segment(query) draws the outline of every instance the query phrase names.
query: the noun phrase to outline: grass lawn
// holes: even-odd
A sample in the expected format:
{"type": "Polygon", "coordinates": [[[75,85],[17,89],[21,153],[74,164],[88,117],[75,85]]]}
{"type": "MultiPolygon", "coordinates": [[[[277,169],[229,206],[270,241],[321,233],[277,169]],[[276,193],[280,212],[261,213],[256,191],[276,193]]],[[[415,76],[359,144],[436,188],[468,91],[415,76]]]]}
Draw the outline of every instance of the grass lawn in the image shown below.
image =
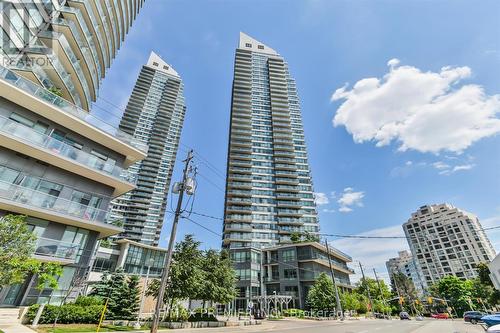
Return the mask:
{"type": "MultiPolygon", "coordinates": [[[[58,324],[54,330],[53,325],[40,325],[36,328],[37,332],[42,333],[69,333],[92,332],[96,332],[97,326],[96,324],[58,324]]],[[[131,326],[122,326],[104,325],[100,327],[100,332],[107,332],[130,331],[136,330],[131,326]]],[[[142,327],[141,330],[147,330],[150,328],[142,327]]]]}

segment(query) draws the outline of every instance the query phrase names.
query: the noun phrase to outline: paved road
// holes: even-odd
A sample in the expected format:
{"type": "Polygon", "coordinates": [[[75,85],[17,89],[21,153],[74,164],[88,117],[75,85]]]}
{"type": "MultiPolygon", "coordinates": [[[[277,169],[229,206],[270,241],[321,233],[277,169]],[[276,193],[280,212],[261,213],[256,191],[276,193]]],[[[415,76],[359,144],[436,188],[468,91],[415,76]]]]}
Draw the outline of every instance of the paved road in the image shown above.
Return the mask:
{"type": "Polygon", "coordinates": [[[179,333],[193,333],[197,332],[210,333],[256,333],[260,332],[279,333],[484,333],[484,331],[480,326],[476,325],[467,324],[459,320],[433,320],[429,319],[422,322],[413,321],[387,320],[366,320],[339,322],[320,322],[304,320],[295,320],[265,321],[263,325],[255,326],[225,328],[221,329],[212,328],[204,329],[193,329],[179,330],[179,333]]]}

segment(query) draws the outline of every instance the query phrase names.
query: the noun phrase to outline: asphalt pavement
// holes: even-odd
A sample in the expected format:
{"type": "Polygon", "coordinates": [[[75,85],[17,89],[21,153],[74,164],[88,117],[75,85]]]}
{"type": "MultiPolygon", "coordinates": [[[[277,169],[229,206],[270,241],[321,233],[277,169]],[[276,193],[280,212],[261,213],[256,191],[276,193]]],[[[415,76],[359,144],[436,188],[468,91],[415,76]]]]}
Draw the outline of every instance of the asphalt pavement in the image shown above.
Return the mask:
{"type": "Polygon", "coordinates": [[[414,320],[410,321],[393,320],[371,319],[363,319],[361,320],[348,320],[344,322],[330,321],[294,320],[264,321],[262,325],[241,327],[216,328],[198,329],[185,329],[179,330],[179,333],[193,333],[197,332],[220,333],[255,333],[259,332],[282,333],[484,333],[482,326],[465,323],[461,320],[444,320],[428,319],[419,322],[414,320]]]}

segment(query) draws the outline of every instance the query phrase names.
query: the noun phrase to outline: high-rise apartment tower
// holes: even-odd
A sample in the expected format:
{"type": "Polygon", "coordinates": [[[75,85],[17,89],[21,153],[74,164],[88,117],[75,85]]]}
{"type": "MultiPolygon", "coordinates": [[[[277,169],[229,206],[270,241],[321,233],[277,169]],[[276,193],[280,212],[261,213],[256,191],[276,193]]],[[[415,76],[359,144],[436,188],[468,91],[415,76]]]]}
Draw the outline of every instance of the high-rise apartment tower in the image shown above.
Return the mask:
{"type": "Polygon", "coordinates": [[[91,101],[95,101],[100,83],[116,54],[145,0],[9,0],[0,2],[0,12],[2,16],[0,23],[0,57],[1,65],[9,68],[26,78],[53,91],[58,91],[65,99],[86,110],[90,109],[91,101]]]}
{"type": "Polygon", "coordinates": [[[421,273],[422,281],[426,288],[446,275],[454,275],[461,278],[473,278],[477,276],[475,267],[478,263],[491,261],[495,256],[495,252],[477,217],[473,214],[447,204],[429,205],[420,207],[403,226],[412,254],[421,273]]]}
{"type": "Polygon", "coordinates": [[[24,282],[0,287],[0,306],[15,306],[42,303],[61,304],[70,291],[74,294],[79,290],[75,287],[85,279],[98,240],[122,232],[123,228],[108,221],[108,208],[110,201],[134,188],[134,178],[126,171],[129,166],[146,157],[148,146],[121,130],[88,112],[89,102],[95,98],[99,83],[142,4],[143,0],[52,0],[0,1],[0,37],[2,41],[0,72],[0,223],[7,223],[6,214],[25,215],[25,224],[36,237],[32,257],[43,262],[55,262],[64,266],[57,290],[37,288],[37,276],[29,273],[24,282]]]}
{"type": "Polygon", "coordinates": [[[313,194],[312,181],[308,164],[300,107],[295,81],[290,75],[286,61],[276,51],[241,32],[239,45],[236,50],[232,94],[225,205],[223,240],[223,247],[230,250],[239,279],[240,296],[246,298],[260,294],[260,248],[291,242],[292,233],[317,235],[318,231],[318,220],[313,194]]]}
{"type": "Polygon", "coordinates": [[[124,238],[150,245],[158,245],[163,219],[165,214],[167,195],[175,161],[186,108],[184,103],[183,86],[181,79],[175,70],[158,56],[152,52],[148,61],[142,68],[120,124],[120,129],[134,137],[136,141],[142,142],[150,147],[146,158],[130,167],[128,171],[138,180],[136,189],[115,200],[109,219],[113,221],[122,221],[125,232],[116,237],[124,238]]]}

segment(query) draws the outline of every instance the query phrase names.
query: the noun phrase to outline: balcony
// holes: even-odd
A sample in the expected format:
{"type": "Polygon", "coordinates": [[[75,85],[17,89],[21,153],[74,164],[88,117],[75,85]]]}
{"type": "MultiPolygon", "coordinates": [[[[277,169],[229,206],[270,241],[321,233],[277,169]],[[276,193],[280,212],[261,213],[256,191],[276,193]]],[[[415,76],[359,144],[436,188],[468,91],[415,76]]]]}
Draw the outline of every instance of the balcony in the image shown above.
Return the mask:
{"type": "Polygon", "coordinates": [[[83,205],[77,202],[51,195],[47,193],[35,190],[31,188],[10,183],[0,179],[0,209],[26,215],[70,225],[100,232],[100,237],[105,237],[119,233],[122,229],[112,224],[107,223],[107,211],[92,207],[83,205]]]}
{"type": "Polygon", "coordinates": [[[252,201],[250,198],[246,199],[248,198],[230,197],[227,199],[227,203],[230,204],[247,205],[252,205],[252,201]]]}
{"type": "Polygon", "coordinates": [[[1,145],[11,150],[19,152],[50,164],[112,187],[116,190],[114,194],[116,196],[126,193],[134,188],[133,177],[128,171],[87,152],[80,150],[72,146],[5,117],[0,116],[0,131],[1,145]]]}
{"type": "Polygon", "coordinates": [[[226,208],[226,212],[228,213],[233,212],[246,213],[251,214],[252,212],[252,208],[249,206],[227,206],[226,208]]]}
{"type": "Polygon", "coordinates": [[[2,92],[2,96],[11,101],[61,125],[106,147],[121,154],[126,157],[125,167],[145,158],[148,146],[138,141],[132,136],[120,130],[116,127],[98,118],[81,108],[54,94],[46,89],[0,65],[0,89],[2,92]]]}
{"type": "Polygon", "coordinates": [[[34,257],[39,260],[46,262],[56,262],[62,264],[71,264],[75,263],[80,249],[80,245],[46,238],[38,238],[35,247],[34,257]]]}

